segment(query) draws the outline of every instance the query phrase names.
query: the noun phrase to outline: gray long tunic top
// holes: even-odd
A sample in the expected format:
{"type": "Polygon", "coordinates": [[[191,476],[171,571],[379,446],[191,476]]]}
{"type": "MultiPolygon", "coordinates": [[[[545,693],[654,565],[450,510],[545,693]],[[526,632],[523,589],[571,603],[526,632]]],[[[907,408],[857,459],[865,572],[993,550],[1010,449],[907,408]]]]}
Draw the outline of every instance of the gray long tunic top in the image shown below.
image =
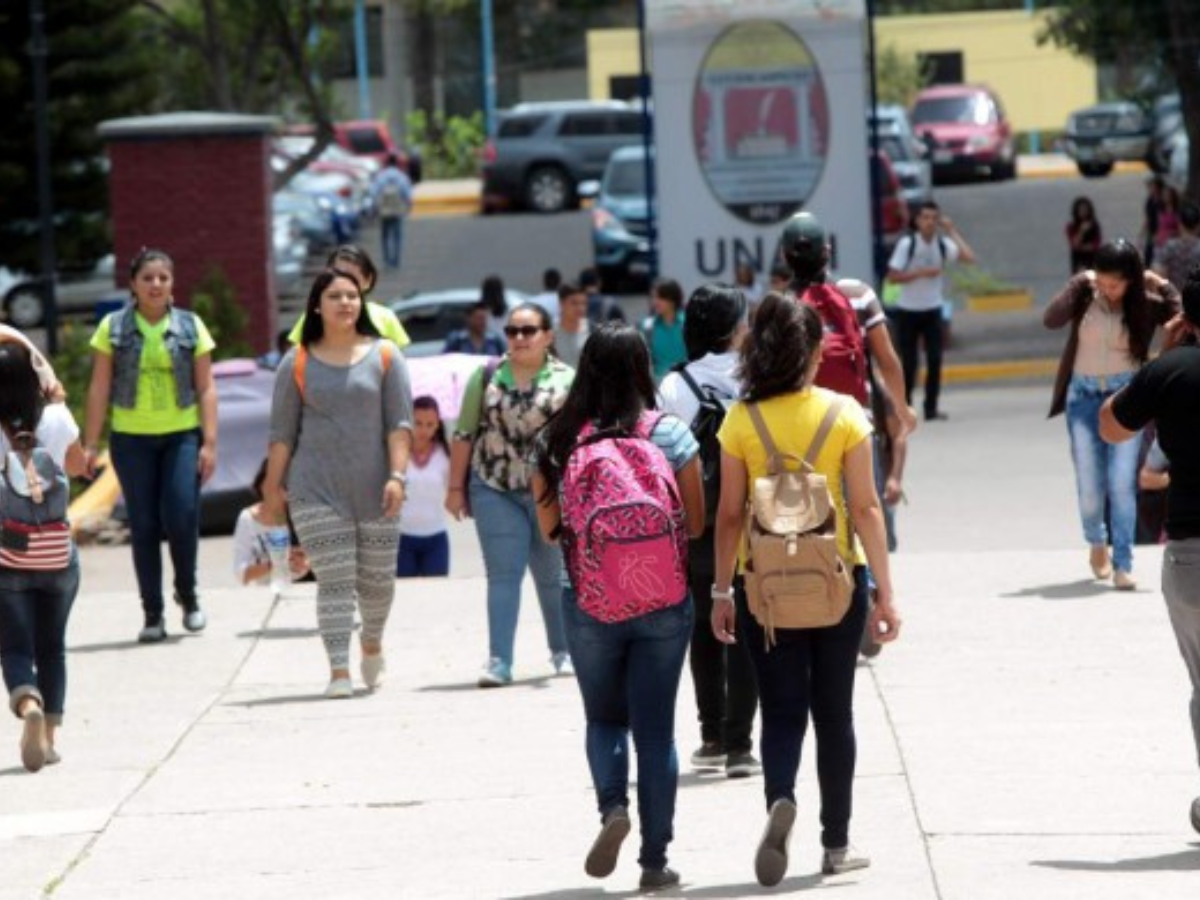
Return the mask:
{"type": "Polygon", "coordinates": [[[401,353],[392,345],[390,365],[385,375],[378,340],[361,360],[349,366],[329,365],[308,352],[303,401],[294,379],[295,347],[284,357],[277,371],[272,404],[269,441],[286,444],[293,452],[286,479],[289,500],[330,506],[339,517],[359,522],[381,519],[383,490],[391,469],[386,440],[391,431],[412,428],[412,394],[407,368],[401,353]]]}

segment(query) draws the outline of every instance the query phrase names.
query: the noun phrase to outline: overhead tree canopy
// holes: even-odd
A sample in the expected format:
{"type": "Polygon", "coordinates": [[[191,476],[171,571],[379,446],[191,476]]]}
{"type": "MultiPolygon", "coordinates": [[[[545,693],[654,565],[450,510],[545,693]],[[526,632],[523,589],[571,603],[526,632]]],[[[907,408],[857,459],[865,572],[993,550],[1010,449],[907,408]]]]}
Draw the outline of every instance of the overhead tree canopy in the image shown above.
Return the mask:
{"type": "MultiPolygon", "coordinates": [[[[87,268],[109,250],[105,162],[96,127],[102,120],[144,112],[154,87],[150,59],[143,42],[145,28],[135,11],[136,0],[55,0],[45,3],[51,161],[57,255],[63,268],[87,268]]],[[[39,270],[34,111],[30,43],[30,5],[28,0],[0,3],[0,108],[5,110],[4,128],[0,129],[0,264],[33,273],[39,270]]]]}

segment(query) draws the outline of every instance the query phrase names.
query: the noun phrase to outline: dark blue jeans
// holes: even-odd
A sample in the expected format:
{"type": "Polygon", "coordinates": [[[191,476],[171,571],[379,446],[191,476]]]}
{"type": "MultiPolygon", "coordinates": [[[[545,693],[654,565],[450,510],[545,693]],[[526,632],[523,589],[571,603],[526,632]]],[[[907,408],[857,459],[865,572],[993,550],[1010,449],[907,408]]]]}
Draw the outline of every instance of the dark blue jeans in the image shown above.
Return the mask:
{"type": "Polygon", "coordinates": [[[196,571],[199,536],[199,507],[200,485],[197,465],[201,438],[199,429],[154,436],[115,433],[111,434],[110,449],[129,515],[134,563],[144,611],[149,616],[160,616],[163,611],[161,540],[165,532],[173,565],[175,591],[181,600],[194,600],[196,596],[196,571]]]}
{"type": "Polygon", "coordinates": [[[449,572],[450,556],[448,532],[442,532],[434,535],[423,536],[402,535],[400,539],[396,575],[401,578],[447,576],[449,572]]]}
{"type": "Polygon", "coordinates": [[[69,615],[78,591],[80,577],[78,559],[74,553],[69,567],[59,572],[35,572],[0,567],[0,665],[14,711],[17,703],[23,696],[33,696],[40,700],[49,722],[56,724],[61,723],[66,691],[65,635],[69,615]]]}
{"type": "Polygon", "coordinates": [[[403,245],[403,217],[380,217],[382,248],[385,265],[390,268],[399,268],[401,264],[403,245]]]}
{"type": "Polygon", "coordinates": [[[566,634],[585,708],[587,756],[602,817],[617,806],[628,806],[629,762],[629,737],[631,730],[637,753],[637,789],[642,841],[639,863],[646,868],[660,869],[667,863],[666,849],[672,838],[678,774],[678,763],[674,736],[675,706],[681,674],[691,634],[694,611],[690,597],[680,604],[620,623],[603,623],[579,610],[573,588],[563,588],[563,608],[566,634]]]}
{"type": "Polygon", "coordinates": [[[854,592],[850,608],[838,625],[816,629],[776,629],[776,643],[768,652],[763,629],[750,613],[743,593],[738,592],[738,640],[747,642],[757,673],[762,722],[761,749],[767,807],[780,798],[795,802],[795,783],[810,712],[816,733],[818,778],[821,800],[822,846],[830,849],[847,846],[856,758],[856,739],[853,720],[853,696],[857,656],[864,627],[868,600],[866,567],[854,569],[854,592]]]}

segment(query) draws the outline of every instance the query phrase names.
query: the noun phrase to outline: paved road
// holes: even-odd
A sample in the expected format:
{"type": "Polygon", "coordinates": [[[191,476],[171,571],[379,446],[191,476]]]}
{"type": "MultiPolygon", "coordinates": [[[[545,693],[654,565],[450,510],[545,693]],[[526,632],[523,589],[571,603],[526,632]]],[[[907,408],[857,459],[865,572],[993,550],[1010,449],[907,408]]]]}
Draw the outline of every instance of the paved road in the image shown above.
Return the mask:
{"type": "MultiPolygon", "coordinates": [[[[145,649],[131,643],[137,615],[126,548],[87,549],[84,591],[71,624],[71,690],[61,766],[31,777],[15,767],[15,724],[0,725],[0,865],[1,900],[131,898],[359,898],[363,897],[572,898],[632,895],[638,874],[631,845],[608,883],[591,882],[581,869],[594,829],[578,693],[571,680],[552,679],[529,590],[518,639],[518,686],[495,692],[478,692],[471,682],[484,653],[483,585],[470,531],[454,530],[455,577],[403,588],[389,634],[392,682],[378,694],[338,703],[321,700],[324,661],[313,628],[311,588],[297,588],[273,608],[262,591],[231,588],[227,540],[204,541],[201,569],[213,622],[207,634],[145,649]]],[[[905,639],[860,673],[856,705],[860,747],[853,838],[875,861],[867,871],[829,880],[819,877],[815,788],[809,752],[803,771],[792,870],[779,893],[825,887],[850,900],[1188,900],[1195,896],[1200,847],[1186,815],[1199,781],[1187,722],[1185,677],[1157,591],[1157,550],[1137,552],[1138,593],[1119,596],[1086,579],[1061,424],[1044,422],[1044,387],[955,391],[947,401],[953,420],[923,429],[915,440],[895,576],[906,619],[905,639]]],[[[761,783],[695,775],[684,767],[672,861],[685,875],[684,897],[764,896],[753,882],[752,856],[762,823],[761,783]]],[[[691,690],[685,677],[677,719],[682,751],[696,742],[691,690]]]]}

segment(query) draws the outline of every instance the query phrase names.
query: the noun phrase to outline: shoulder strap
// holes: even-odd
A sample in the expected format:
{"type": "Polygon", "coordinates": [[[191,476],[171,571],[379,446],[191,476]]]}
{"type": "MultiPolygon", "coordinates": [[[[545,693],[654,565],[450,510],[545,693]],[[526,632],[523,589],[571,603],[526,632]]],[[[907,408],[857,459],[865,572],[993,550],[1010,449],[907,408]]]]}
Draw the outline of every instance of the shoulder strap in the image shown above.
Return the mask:
{"type": "Polygon", "coordinates": [[[774,476],[783,470],[783,460],[765,422],[757,403],[747,403],[746,407],[758,436],[768,454],[768,472],[774,476]]]}
{"type": "Polygon", "coordinates": [[[687,370],[686,366],[678,369],[678,373],[694,395],[696,399],[702,403],[706,401],[706,396],[698,383],[687,370]]]}
{"type": "Polygon", "coordinates": [[[382,373],[385,378],[391,367],[392,361],[392,342],[388,339],[384,338],[380,340],[380,350],[382,369],[382,373]]]}
{"type": "Polygon", "coordinates": [[[839,416],[844,404],[843,398],[836,395],[825,413],[817,432],[812,441],[804,459],[806,464],[811,467],[815,467],[815,462],[839,416]]]}
{"type": "Polygon", "coordinates": [[[308,355],[306,347],[301,343],[296,346],[296,354],[293,367],[293,379],[303,403],[305,396],[306,371],[308,360],[308,355]]]}
{"type": "Polygon", "coordinates": [[[911,232],[904,238],[900,240],[907,240],[907,249],[903,267],[904,271],[908,269],[912,262],[915,251],[916,236],[915,232],[911,232]]]}

